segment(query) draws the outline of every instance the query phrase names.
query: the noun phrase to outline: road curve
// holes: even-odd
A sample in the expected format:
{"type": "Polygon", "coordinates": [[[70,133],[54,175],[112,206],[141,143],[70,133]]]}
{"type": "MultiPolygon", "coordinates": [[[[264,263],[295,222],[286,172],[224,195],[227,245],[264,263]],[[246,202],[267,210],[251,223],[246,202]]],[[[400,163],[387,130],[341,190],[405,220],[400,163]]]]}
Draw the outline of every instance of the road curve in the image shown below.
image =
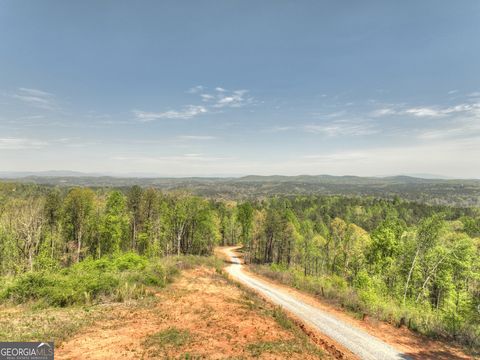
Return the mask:
{"type": "Polygon", "coordinates": [[[253,277],[242,271],[243,266],[237,256],[233,253],[232,249],[228,249],[223,250],[230,259],[232,263],[227,269],[228,273],[234,278],[260,293],[277,305],[282,307],[306,323],[340,344],[362,359],[369,360],[379,360],[381,359],[390,360],[411,359],[382,341],[364,331],[345,322],[328,313],[308,304],[301,300],[273,286],[266,282],[253,277]]]}

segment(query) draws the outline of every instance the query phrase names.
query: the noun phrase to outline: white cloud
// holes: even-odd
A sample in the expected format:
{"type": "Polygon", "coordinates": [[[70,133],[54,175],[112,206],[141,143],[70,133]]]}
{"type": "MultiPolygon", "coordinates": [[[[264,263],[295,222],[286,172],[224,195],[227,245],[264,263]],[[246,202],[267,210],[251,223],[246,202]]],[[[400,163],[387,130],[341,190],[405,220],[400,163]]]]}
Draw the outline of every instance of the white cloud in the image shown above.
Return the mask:
{"type": "Polygon", "coordinates": [[[58,109],[58,105],[56,104],[55,97],[53,94],[40,90],[36,89],[26,88],[19,88],[17,92],[11,96],[14,98],[21,101],[27,105],[30,106],[47,110],[53,110],[58,109]]]}
{"type": "Polygon", "coordinates": [[[213,136],[203,135],[182,135],[177,138],[184,140],[212,140],[217,138],[213,136]]]}
{"type": "Polygon", "coordinates": [[[169,164],[188,163],[186,164],[197,163],[207,163],[211,162],[214,163],[222,160],[226,160],[229,158],[221,157],[207,156],[203,154],[197,153],[187,153],[182,155],[160,156],[116,156],[112,158],[112,160],[123,161],[147,163],[156,164],[160,164],[164,163],[169,164]]]}
{"type": "Polygon", "coordinates": [[[269,132],[283,132],[295,129],[295,127],[291,126],[275,126],[267,130],[269,132]]]}
{"type": "Polygon", "coordinates": [[[137,120],[144,122],[165,119],[190,119],[197,116],[202,114],[207,113],[207,109],[203,106],[193,105],[189,105],[180,110],[170,110],[163,112],[148,112],[140,110],[132,110],[137,120]]]}
{"type": "Polygon", "coordinates": [[[417,107],[413,108],[407,109],[404,112],[411,115],[419,117],[437,117],[446,115],[441,111],[441,110],[428,107],[417,107]]]}
{"type": "Polygon", "coordinates": [[[217,87],[216,89],[216,93],[212,94],[204,93],[200,95],[204,102],[209,102],[213,108],[237,108],[242,107],[253,102],[253,98],[248,96],[248,90],[237,90],[229,91],[223,88],[217,87]]]}
{"type": "Polygon", "coordinates": [[[253,98],[246,96],[248,92],[247,90],[239,90],[229,91],[223,88],[219,87],[216,88],[216,93],[212,94],[204,93],[199,93],[207,89],[204,87],[199,85],[188,90],[189,93],[198,94],[204,103],[208,103],[204,105],[188,105],[180,110],[170,110],[163,112],[151,112],[140,110],[134,110],[132,111],[138,121],[146,122],[163,119],[189,119],[208,112],[213,109],[226,108],[238,108],[253,102],[253,98]]]}
{"type": "Polygon", "coordinates": [[[364,159],[367,155],[363,152],[338,152],[340,153],[317,154],[310,155],[306,155],[302,158],[309,160],[319,161],[326,162],[351,161],[355,161],[360,159],[364,159]]]}
{"type": "Polygon", "coordinates": [[[200,95],[203,101],[210,101],[216,98],[215,97],[215,96],[208,94],[202,94],[200,95]]]}
{"type": "Polygon", "coordinates": [[[330,123],[322,124],[310,124],[304,126],[304,130],[311,133],[316,133],[325,135],[330,137],[343,136],[362,136],[374,134],[380,131],[371,124],[371,123],[363,121],[338,120],[330,123]]]}
{"type": "Polygon", "coordinates": [[[432,140],[455,139],[459,139],[478,138],[480,141],[480,121],[473,119],[466,118],[462,118],[455,121],[450,121],[441,128],[427,129],[419,132],[418,138],[422,140],[432,140]]]}
{"type": "Polygon", "coordinates": [[[458,113],[469,114],[477,114],[480,110],[480,103],[473,103],[475,104],[467,103],[464,103],[453,106],[447,107],[435,107],[437,108],[429,107],[421,107],[406,109],[405,113],[420,117],[442,117],[458,113]]]}
{"type": "Polygon", "coordinates": [[[204,86],[200,85],[196,85],[198,86],[195,86],[189,89],[187,92],[191,94],[195,94],[200,92],[204,90],[205,89],[204,86]]]}
{"type": "Polygon", "coordinates": [[[12,150],[33,149],[37,149],[42,148],[48,145],[48,143],[44,141],[34,139],[20,138],[0,138],[0,150],[12,150]]]}
{"type": "Polygon", "coordinates": [[[345,110],[341,110],[337,111],[328,113],[322,112],[315,112],[311,113],[311,115],[317,118],[321,118],[336,119],[348,116],[348,112],[345,110]]]}
{"type": "Polygon", "coordinates": [[[393,115],[397,114],[397,111],[393,108],[385,107],[383,108],[377,109],[370,113],[370,116],[377,117],[381,117],[386,116],[393,115]]]}
{"type": "Polygon", "coordinates": [[[229,107],[241,107],[246,105],[247,104],[252,102],[252,99],[245,96],[246,95],[248,91],[246,90],[235,90],[237,91],[233,91],[230,95],[224,96],[219,96],[218,100],[216,104],[214,104],[214,107],[218,108],[229,107]]]}
{"type": "Polygon", "coordinates": [[[404,105],[393,105],[380,108],[373,110],[369,115],[373,117],[378,117],[398,115],[409,115],[422,118],[438,118],[456,114],[470,114],[478,112],[480,108],[480,103],[475,103],[468,102],[462,103],[452,106],[445,107],[437,106],[429,106],[407,107],[404,105]]]}

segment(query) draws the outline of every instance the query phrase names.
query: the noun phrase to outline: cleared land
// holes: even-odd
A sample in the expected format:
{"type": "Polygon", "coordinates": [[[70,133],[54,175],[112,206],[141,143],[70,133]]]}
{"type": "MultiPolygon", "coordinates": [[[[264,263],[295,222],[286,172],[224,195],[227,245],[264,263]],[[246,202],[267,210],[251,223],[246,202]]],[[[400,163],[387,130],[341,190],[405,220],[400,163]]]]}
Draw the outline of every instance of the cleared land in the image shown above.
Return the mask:
{"type": "Polygon", "coordinates": [[[101,359],[114,358],[137,359],[163,358],[182,359],[248,359],[252,358],[271,359],[305,359],[332,358],[329,354],[323,351],[280,311],[231,283],[213,269],[201,268],[184,271],[179,279],[164,290],[157,293],[155,301],[144,307],[119,306],[113,309],[109,317],[88,327],[72,338],[63,343],[56,353],[58,359],[101,359]]]}

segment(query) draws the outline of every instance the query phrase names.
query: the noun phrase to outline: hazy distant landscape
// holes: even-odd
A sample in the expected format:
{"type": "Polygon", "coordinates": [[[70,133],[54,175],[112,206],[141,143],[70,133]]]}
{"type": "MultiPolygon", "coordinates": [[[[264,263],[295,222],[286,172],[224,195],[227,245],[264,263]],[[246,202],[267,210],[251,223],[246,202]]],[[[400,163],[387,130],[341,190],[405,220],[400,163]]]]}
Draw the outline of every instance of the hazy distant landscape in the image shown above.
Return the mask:
{"type": "Polygon", "coordinates": [[[404,176],[381,177],[334,176],[324,175],[314,176],[310,175],[288,176],[249,176],[234,178],[207,178],[200,177],[178,178],[160,178],[150,177],[146,178],[101,176],[88,176],[84,174],[71,172],[60,175],[53,173],[32,174],[12,173],[0,173],[0,177],[5,181],[14,180],[22,183],[26,183],[68,187],[75,186],[108,187],[126,187],[137,185],[144,187],[153,187],[164,190],[186,189],[194,194],[219,198],[236,199],[254,198],[260,196],[313,194],[330,195],[367,196],[390,198],[397,196],[407,200],[421,202],[433,205],[449,205],[470,207],[480,205],[480,180],[472,179],[429,179],[404,176]]]}

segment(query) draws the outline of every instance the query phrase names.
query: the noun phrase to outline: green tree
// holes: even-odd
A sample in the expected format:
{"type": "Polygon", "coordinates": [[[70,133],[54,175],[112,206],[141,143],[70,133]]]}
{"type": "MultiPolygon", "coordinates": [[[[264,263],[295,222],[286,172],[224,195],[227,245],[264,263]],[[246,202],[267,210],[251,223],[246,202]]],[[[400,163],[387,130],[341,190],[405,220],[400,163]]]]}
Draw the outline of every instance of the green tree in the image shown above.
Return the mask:
{"type": "Polygon", "coordinates": [[[136,251],[137,247],[137,241],[139,229],[141,223],[142,215],[142,209],[141,207],[142,203],[143,191],[141,187],[137,185],[132,186],[128,192],[127,199],[128,211],[129,209],[131,220],[131,249],[136,251]]]}
{"type": "Polygon", "coordinates": [[[82,246],[87,228],[94,205],[94,200],[95,194],[91,189],[85,188],[73,188],[68,194],[65,200],[63,212],[63,223],[67,238],[75,244],[76,248],[75,261],[79,263],[82,253],[82,246]]]}
{"type": "Polygon", "coordinates": [[[108,196],[104,213],[100,223],[100,244],[98,244],[97,253],[99,257],[105,254],[119,252],[121,248],[125,249],[127,241],[128,221],[128,216],[126,210],[126,200],[123,194],[118,191],[113,191],[108,196]]]}

